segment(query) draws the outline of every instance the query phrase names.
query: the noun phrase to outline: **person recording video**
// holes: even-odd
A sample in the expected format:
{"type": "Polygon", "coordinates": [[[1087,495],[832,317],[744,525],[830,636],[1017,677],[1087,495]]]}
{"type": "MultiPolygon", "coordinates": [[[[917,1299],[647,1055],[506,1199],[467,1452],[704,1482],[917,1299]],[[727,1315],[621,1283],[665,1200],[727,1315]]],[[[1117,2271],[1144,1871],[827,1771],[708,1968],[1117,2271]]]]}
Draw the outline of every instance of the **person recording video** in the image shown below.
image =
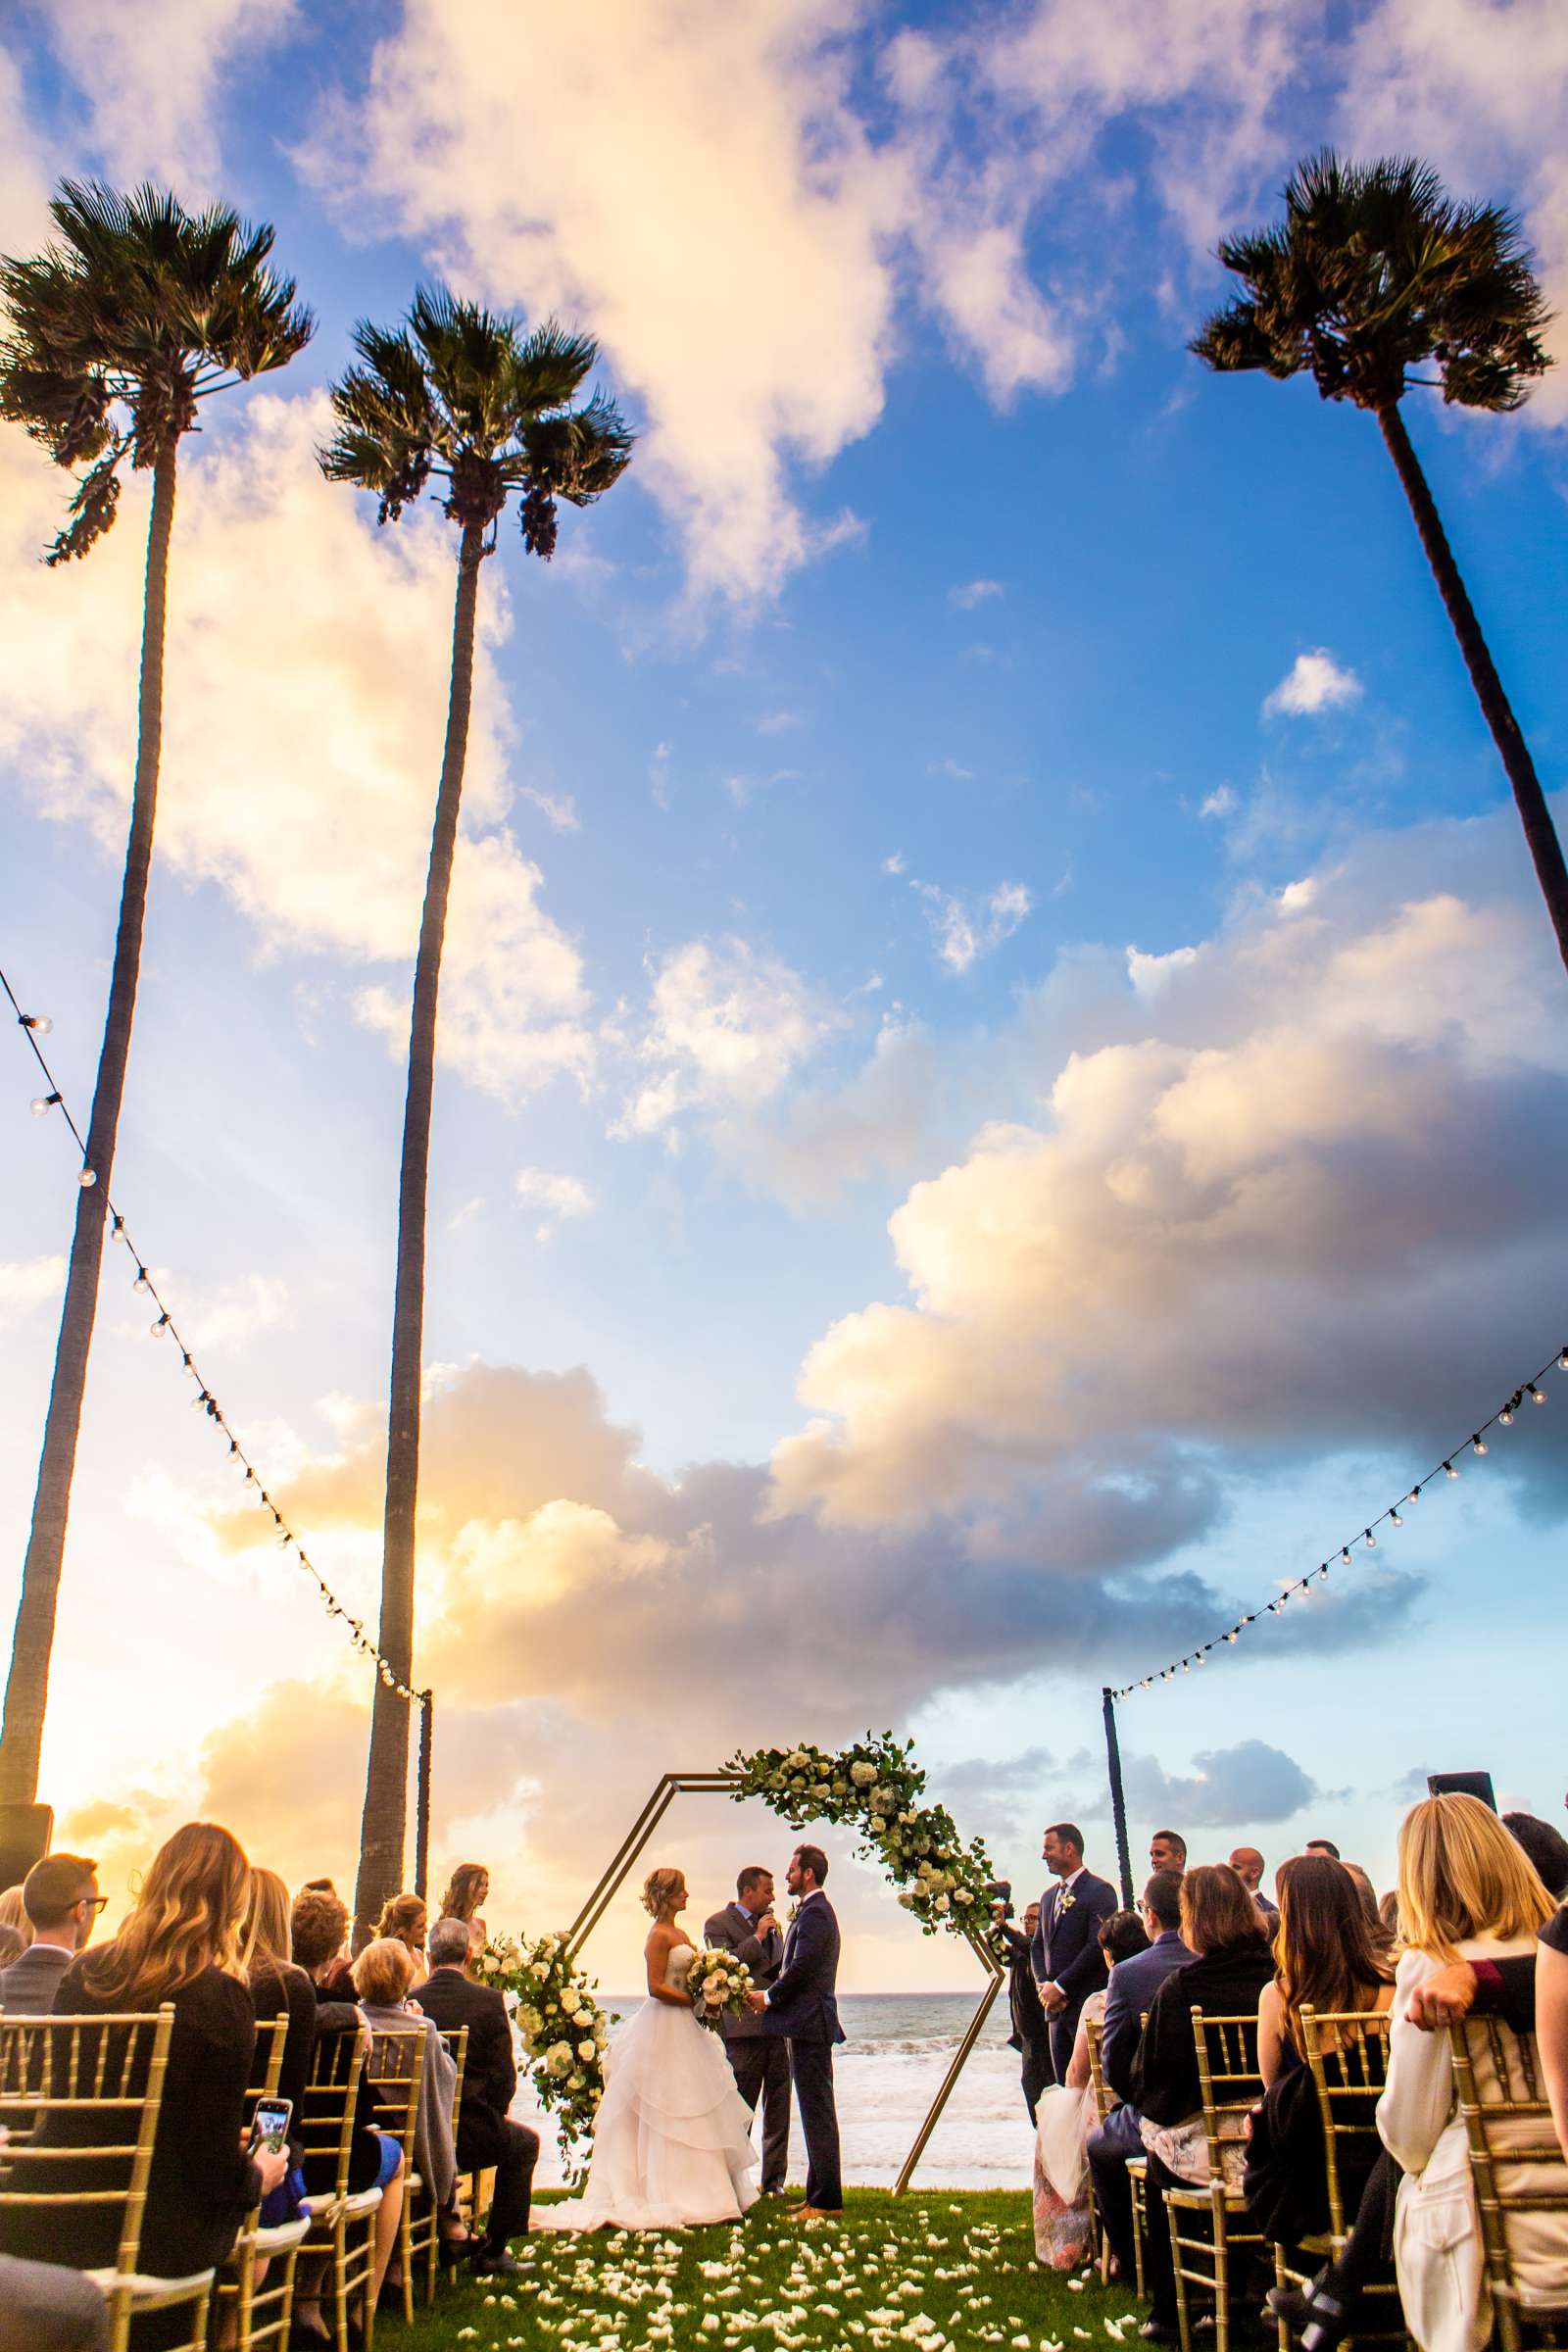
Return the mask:
{"type": "Polygon", "coordinates": [[[1010,1884],[999,1881],[992,1890],[993,1936],[1007,1964],[1010,2025],[1009,2045],[1021,2054],[1021,2088],[1032,2128],[1036,2123],[1039,2096],[1053,2080],[1050,2055],[1050,2026],[1043,2010],[1031,1968],[1030,1949],[1039,1922],[1039,1903],[1033,1901],[1026,1907],[1020,1927],[1011,1926],[1010,1884]]]}

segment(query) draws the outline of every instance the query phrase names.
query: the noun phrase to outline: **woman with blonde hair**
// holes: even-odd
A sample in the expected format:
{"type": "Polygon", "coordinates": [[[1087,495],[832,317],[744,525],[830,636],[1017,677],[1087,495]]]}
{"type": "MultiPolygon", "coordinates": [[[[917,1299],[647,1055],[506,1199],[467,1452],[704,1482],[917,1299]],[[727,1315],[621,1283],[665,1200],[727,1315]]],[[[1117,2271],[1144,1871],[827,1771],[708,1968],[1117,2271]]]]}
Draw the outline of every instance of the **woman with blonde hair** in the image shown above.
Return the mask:
{"type": "Polygon", "coordinates": [[[402,1892],[388,1900],[383,1907],[375,1932],[375,1939],[393,1939],[405,1943],[417,1966],[423,1966],[428,1923],[427,1907],[422,1897],[411,1892],[402,1892]]]}
{"type": "MultiPolygon", "coordinates": [[[[408,1998],[415,1980],[415,1960],[406,1942],[394,1937],[380,1937],[366,1945],[353,1964],[353,1981],[361,2013],[378,2042],[393,2033],[416,2033],[421,2036],[420,2073],[412,2164],[437,2207],[444,2237],[460,2248],[466,2237],[454,2207],[457,2172],[453,2133],[453,2109],[457,2068],[439,2032],[408,1998]]],[[[378,2070],[373,2052],[367,2071],[373,2081],[378,2070]]]]}
{"type": "MultiPolygon", "coordinates": [[[[317,2002],[311,1980],[291,1959],[290,1899],[286,1884],[276,1872],[258,1867],[252,1869],[249,1899],[242,1931],[242,1955],[258,2027],[281,2017],[287,2020],[276,2096],[290,2101],[295,2121],[291,2149],[292,2167],[300,2166],[302,2154],[297,2126],[310,2077],[316,2034],[317,2002]]],[[[289,2180],[269,2199],[263,2214],[264,2226],[271,2227],[293,2218],[304,2192],[303,2173],[291,2172],[289,2180]]]]}
{"type": "MultiPolygon", "coordinates": [[[[172,2002],[174,2012],[142,2231],[140,2268],[158,2277],[183,2277],[224,2261],[246,2212],[284,2179],[287,2152],[246,2154],[246,2095],[254,2049],[255,2018],[242,1959],[242,1932],[250,1896],[251,1871],[238,1841],[217,1824],[195,1823],[178,1830],[155,1855],[132,1908],[114,1940],[76,1956],[60,1983],[54,2006],[60,2015],[142,2013],[172,2002]]],[[[0,2219],[0,2248],[88,2270],[114,2264],[118,2230],[112,2205],[8,2207],[0,2219]]],[[[39,2147],[56,2140],[92,2145],[106,2132],[119,2137],[123,2117],[95,2115],[90,2108],[73,2114],[54,2110],[40,2129],[39,2147]]],[[[14,2162],[7,2186],[24,2189],[24,2153],[14,2162]]]]}

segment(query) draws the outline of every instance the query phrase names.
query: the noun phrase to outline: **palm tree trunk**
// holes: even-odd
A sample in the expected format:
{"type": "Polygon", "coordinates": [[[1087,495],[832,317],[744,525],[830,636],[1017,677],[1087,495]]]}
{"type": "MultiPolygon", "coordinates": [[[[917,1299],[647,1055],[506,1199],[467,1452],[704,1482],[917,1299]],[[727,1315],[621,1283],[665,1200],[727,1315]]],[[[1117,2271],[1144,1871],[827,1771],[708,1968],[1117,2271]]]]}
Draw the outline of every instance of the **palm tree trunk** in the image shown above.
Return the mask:
{"type": "Polygon", "coordinates": [[[1376,411],[1383,434],[1410,506],[1421,540],[1467,665],[1485,716],[1512,787],[1520,818],[1564,963],[1568,966],[1568,865],[1525,739],[1503,690],[1448,543],[1425,475],[1406,432],[1396,401],[1376,411]]]}
{"type": "MultiPolygon", "coordinates": [[[[470,522],[464,527],[458,570],[448,718],[416,968],[400,1180],[379,1644],[382,1654],[404,1685],[411,1683],[421,1383],[426,1203],[440,966],[457,838],[470,709],[479,570],[484,551],[484,528],[470,522]]],[[[401,1888],[405,1848],[410,1703],[378,1678],[375,1686],[356,1897],[356,1942],[372,1932],[383,1903],[401,1888]]]]}
{"type": "Polygon", "coordinates": [[[159,782],[168,568],[175,499],[177,441],[169,441],[156,460],[148,539],[139,688],[137,763],[110,991],[88,1130],[85,1165],[96,1173],[97,1183],[78,1192],[74,1235],[0,1734],[0,1802],[24,1805],[35,1801],[59,1587],[86,1375],[95,1321],[106,1213],[135,1006],[159,782]]]}

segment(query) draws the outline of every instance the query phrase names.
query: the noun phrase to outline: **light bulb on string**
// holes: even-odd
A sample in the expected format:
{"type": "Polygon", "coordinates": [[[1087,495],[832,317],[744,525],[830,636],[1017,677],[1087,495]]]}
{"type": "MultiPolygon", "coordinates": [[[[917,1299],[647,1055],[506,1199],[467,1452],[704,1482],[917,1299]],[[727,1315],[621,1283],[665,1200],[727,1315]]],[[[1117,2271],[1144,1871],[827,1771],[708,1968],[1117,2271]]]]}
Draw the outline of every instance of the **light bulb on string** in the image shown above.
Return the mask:
{"type": "Polygon", "coordinates": [[[152,1286],[145,1266],[140,1264],[133,1285],[134,1292],[145,1295],[151,1291],[152,1286]]]}
{"type": "Polygon", "coordinates": [[[1472,1451],[1479,1456],[1485,1456],[1490,1450],[1488,1446],[1482,1437],[1478,1435],[1472,1439],[1472,1451]]]}
{"type": "Polygon", "coordinates": [[[158,1317],[149,1327],[151,1336],[156,1338],[162,1336],[169,1327],[170,1318],[166,1309],[158,1317]]]}
{"type": "Polygon", "coordinates": [[[1421,1488],[1418,1486],[1412,1489],[1406,1499],[1407,1505],[1417,1504],[1421,1497],[1421,1488]]]}
{"type": "Polygon", "coordinates": [[[1537,1385],[1531,1384],[1527,1391],[1530,1400],[1535,1404],[1544,1406],[1546,1401],[1545,1393],[1537,1385]]]}
{"type": "Polygon", "coordinates": [[[1367,1548],[1376,1548],[1377,1539],[1369,1526],[1364,1532],[1364,1544],[1367,1548]]]}
{"type": "Polygon", "coordinates": [[[1514,1419],[1515,1410],[1519,1400],[1518,1395],[1501,1408],[1496,1416],[1499,1426],[1510,1426],[1514,1419]]]}
{"type": "Polygon", "coordinates": [[[1391,1508],[1389,1515],[1390,1522],[1394,1527],[1398,1528],[1404,1525],[1403,1519],[1397,1508],[1391,1508]]]}
{"type": "Polygon", "coordinates": [[[90,1167],[83,1167],[77,1177],[78,1187],[83,1190],[90,1190],[97,1186],[98,1179],[97,1172],[90,1167]]]}
{"type": "Polygon", "coordinates": [[[1326,1562],[1322,1564],[1317,1572],[1319,1580],[1326,1580],[1330,1573],[1330,1565],[1326,1562]]]}
{"type": "Polygon", "coordinates": [[[1340,1556],[1342,1566],[1348,1568],[1351,1566],[1351,1555],[1348,1546],[1344,1546],[1340,1556]]]}
{"type": "Polygon", "coordinates": [[[60,1103],[62,1099],[58,1093],[51,1094],[34,1098],[29,1104],[30,1114],[40,1119],[47,1115],[51,1108],[60,1103]]]}
{"type": "Polygon", "coordinates": [[[1561,1371],[1568,1372],[1568,1347],[1561,1350],[1557,1359],[1557,1368],[1561,1371]]]}
{"type": "Polygon", "coordinates": [[[20,1025],[38,1035],[51,1035],[54,1026],[51,1016],[24,1013],[18,1016],[20,1025]]]}
{"type": "Polygon", "coordinates": [[[110,1235],[111,1240],[116,1243],[123,1243],[125,1236],[124,1217],[117,1211],[113,1216],[110,1235]]]}
{"type": "Polygon", "coordinates": [[[1450,1461],[1446,1460],[1443,1465],[1443,1469],[1446,1477],[1451,1480],[1458,1479],[1461,1474],[1450,1461]]]}

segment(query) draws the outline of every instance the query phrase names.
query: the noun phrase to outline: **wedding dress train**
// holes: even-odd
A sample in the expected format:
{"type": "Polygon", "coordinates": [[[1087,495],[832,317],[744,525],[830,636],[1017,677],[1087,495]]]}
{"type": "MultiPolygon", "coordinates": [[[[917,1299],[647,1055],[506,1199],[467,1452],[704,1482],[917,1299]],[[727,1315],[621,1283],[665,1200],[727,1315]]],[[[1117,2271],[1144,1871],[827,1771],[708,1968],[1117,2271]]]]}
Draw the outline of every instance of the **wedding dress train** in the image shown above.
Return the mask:
{"type": "MultiPolygon", "coordinates": [[[[579,2199],[535,2209],[535,2228],[663,2230],[735,2221],[757,2200],[759,2160],[751,2141],[752,2114],[738,2093],[720,2036],[698,2024],[691,2010],[651,1996],[615,2034],[606,2054],[606,2088],[596,2119],[588,2179],[579,2199]]],[[[676,1946],[668,1961],[668,1982],[679,1989],[695,1956],[690,1946],[676,1946]]]]}

